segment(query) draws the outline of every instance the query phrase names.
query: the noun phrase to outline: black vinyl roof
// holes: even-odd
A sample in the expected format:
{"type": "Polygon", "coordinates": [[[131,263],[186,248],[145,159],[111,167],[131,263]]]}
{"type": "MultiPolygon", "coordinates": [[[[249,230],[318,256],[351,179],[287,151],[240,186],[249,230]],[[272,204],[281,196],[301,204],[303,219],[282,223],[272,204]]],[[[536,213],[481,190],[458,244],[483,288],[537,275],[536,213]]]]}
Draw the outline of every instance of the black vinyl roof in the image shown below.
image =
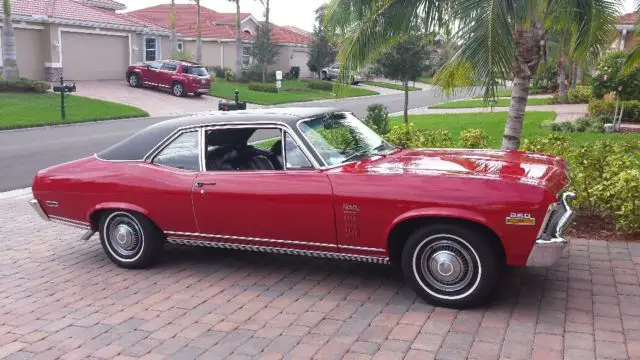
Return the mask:
{"type": "Polygon", "coordinates": [[[136,133],[120,142],[97,154],[100,159],[118,161],[128,161],[143,160],[150,151],[163,140],[176,131],[183,128],[211,125],[223,123],[244,122],[260,122],[283,123],[297,133],[296,123],[302,119],[316,117],[325,114],[340,111],[332,108],[271,108],[267,109],[223,112],[214,112],[182,117],[157,123],[146,128],[136,133]]]}

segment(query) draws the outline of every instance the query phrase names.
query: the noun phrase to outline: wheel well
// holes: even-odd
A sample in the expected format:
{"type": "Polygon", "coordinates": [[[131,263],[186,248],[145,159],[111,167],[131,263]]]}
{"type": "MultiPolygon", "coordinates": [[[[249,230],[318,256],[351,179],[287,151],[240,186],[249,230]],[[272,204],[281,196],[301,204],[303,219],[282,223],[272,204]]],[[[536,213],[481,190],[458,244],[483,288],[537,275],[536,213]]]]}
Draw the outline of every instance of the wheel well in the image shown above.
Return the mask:
{"type": "Polygon", "coordinates": [[[99,227],[100,221],[103,216],[108,213],[120,211],[138,214],[146,218],[150,221],[155,225],[155,222],[147,216],[137,211],[121,208],[107,208],[105,209],[100,209],[95,211],[91,214],[89,218],[91,227],[94,231],[99,231],[99,227]]]}
{"type": "Polygon", "coordinates": [[[178,80],[173,80],[172,82],[172,86],[176,84],[179,84],[184,86],[184,83],[182,81],[178,80]]]}
{"type": "Polygon", "coordinates": [[[388,237],[388,250],[391,263],[400,264],[403,246],[407,239],[413,231],[423,226],[439,224],[448,224],[462,226],[472,227],[478,231],[484,233],[489,240],[496,254],[501,258],[503,263],[506,261],[506,255],[501,241],[497,234],[491,229],[480,223],[464,219],[441,217],[420,217],[405,220],[395,225],[388,237]]]}

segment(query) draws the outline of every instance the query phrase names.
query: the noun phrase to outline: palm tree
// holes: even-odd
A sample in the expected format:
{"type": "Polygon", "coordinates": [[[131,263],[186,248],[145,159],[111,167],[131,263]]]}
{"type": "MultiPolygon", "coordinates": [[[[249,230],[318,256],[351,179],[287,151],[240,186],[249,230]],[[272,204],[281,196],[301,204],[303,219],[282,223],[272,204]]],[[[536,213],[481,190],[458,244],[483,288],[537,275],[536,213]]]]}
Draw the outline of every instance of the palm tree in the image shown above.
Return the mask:
{"type": "MultiPolygon", "coordinates": [[[[626,70],[636,66],[640,66],[640,44],[636,43],[636,44],[629,55],[626,62],[625,66],[626,70]]],[[[640,37],[640,1],[636,1],[637,6],[635,11],[636,13],[637,21],[635,33],[635,37],[640,37]]]]}
{"type": "MultiPolygon", "coordinates": [[[[202,39],[201,16],[201,11],[200,0],[193,0],[196,4],[197,13],[196,22],[196,29],[197,33],[196,40],[196,55],[195,62],[200,64],[202,61],[202,39]]],[[[176,47],[177,49],[177,44],[176,47]]]]}
{"type": "Polygon", "coordinates": [[[4,68],[3,75],[4,79],[8,81],[17,81],[19,78],[19,73],[17,65],[17,56],[15,36],[13,31],[10,0],[3,0],[3,10],[4,16],[3,20],[2,43],[2,52],[4,68]]]}
{"type": "Polygon", "coordinates": [[[171,47],[171,53],[174,54],[177,52],[177,44],[176,23],[176,13],[175,0],[171,0],[170,21],[171,35],[170,39],[171,47]]]}
{"type": "Polygon", "coordinates": [[[512,98],[502,144],[502,149],[515,149],[519,148],[530,81],[537,71],[547,33],[555,20],[575,27],[576,33],[571,53],[586,54],[600,35],[615,32],[614,23],[618,0],[330,0],[325,20],[326,24],[338,30],[345,38],[337,58],[346,66],[356,67],[374,59],[383,50],[420,23],[425,32],[444,24],[454,24],[458,27],[457,36],[460,47],[454,56],[436,75],[436,82],[449,91],[455,85],[468,83],[472,77],[483,82],[485,100],[496,97],[497,88],[500,83],[513,78],[512,98]]]}
{"type": "Polygon", "coordinates": [[[240,0],[228,0],[236,4],[236,54],[235,73],[236,79],[239,80],[241,75],[242,61],[242,52],[241,27],[240,0]]]}

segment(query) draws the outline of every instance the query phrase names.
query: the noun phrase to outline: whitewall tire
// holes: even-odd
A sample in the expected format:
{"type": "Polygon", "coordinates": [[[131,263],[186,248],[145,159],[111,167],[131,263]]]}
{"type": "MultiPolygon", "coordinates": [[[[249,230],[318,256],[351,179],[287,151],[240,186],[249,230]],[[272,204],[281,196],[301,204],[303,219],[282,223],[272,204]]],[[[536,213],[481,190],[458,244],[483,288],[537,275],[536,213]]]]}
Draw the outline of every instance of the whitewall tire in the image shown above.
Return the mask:
{"type": "Polygon", "coordinates": [[[162,234],[152,222],[147,218],[137,213],[122,211],[114,211],[105,214],[101,219],[99,226],[101,244],[107,256],[117,265],[124,268],[144,268],[153,265],[157,259],[163,247],[164,240],[162,234]]]}

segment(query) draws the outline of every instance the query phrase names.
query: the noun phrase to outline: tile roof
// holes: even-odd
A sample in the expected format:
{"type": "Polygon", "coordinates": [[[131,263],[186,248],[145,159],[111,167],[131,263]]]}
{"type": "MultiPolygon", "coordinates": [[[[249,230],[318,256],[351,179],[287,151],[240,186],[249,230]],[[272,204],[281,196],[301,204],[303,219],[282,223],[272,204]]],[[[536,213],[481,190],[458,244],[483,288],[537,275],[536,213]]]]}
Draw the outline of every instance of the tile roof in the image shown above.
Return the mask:
{"type": "MultiPolygon", "coordinates": [[[[221,13],[203,6],[201,7],[202,33],[203,38],[212,38],[226,40],[235,40],[235,29],[236,13],[221,13]]],[[[196,24],[196,4],[176,4],[176,30],[184,37],[197,37],[196,24]]],[[[170,4],[164,4],[134,11],[127,13],[158,25],[168,27],[169,23],[170,4]]],[[[272,33],[272,37],[275,43],[300,44],[309,44],[311,41],[310,37],[271,23],[272,33]]],[[[252,40],[254,37],[250,34],[243,32],[241,35],[243,40],[252,40]]],[[[241,19],[244,20],[252,15],[249,13],[241,13],[241,19]]]]}
{"type": "Polygon", "coordinates": [[[159,32],[165,32],[169,30],[162,27],[131,16],[90,6],[80,0],[11,0],[12,12],[15,15],[29,16],[36,17],[34,21],[50,22],[55,20],[87,22],[92,24],[96,23],[139,28],[159,32]]]}
{"type": "Polygon", "coordinates": [[[635,13],[628,13],[618,17],[616,23],[619,24],[626,24],[633,25],[637,23],[639,19],[638,20],[638,15],[635,13]]]}
{"type": "Polygon", "coordinates": [[[92,6],[106,9],[117,10],[122,10],[127,9],[125,5],[119,2],[112,0],[77,0],[79,1],[87,4],[90,6],[92,6]]]}

